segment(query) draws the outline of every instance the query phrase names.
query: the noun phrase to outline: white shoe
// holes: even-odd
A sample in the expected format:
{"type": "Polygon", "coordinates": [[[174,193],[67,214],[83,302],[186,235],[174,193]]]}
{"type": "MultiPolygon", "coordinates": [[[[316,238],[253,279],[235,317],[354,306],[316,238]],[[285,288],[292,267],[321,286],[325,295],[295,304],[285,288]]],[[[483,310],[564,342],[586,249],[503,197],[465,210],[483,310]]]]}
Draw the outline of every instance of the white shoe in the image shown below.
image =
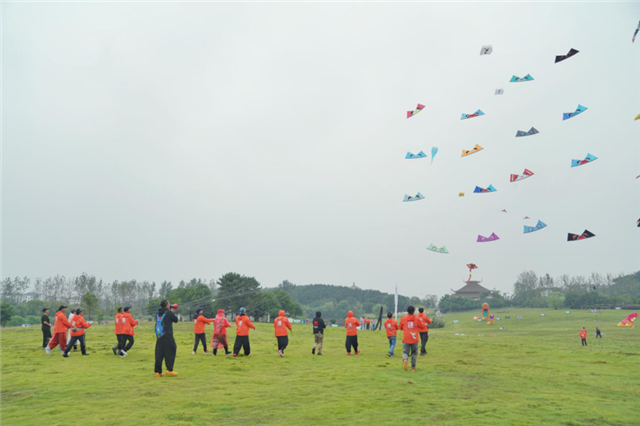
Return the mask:
{"type": "Polygon", "coordinates": [[[50,354],[51,350],[49,346],[48,345],[45,349],[45,352],[48,354],[50,354]]]}
{"type": "Polygon", "coordinates": [[[197,353],[194,351],[191,353],[194,355],[197,353]]]}
{"type": "Polygon", "coordinates": [[[121,356],[126,357],[129,355],[123,350],[121,350],[121,356]]]}

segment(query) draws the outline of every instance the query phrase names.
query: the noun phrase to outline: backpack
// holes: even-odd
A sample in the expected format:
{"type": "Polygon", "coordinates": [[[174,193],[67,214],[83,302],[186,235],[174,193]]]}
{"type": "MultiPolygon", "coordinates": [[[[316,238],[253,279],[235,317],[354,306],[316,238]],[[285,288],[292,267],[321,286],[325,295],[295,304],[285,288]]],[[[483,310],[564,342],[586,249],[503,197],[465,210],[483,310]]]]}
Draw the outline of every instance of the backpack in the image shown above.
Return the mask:
{"type": "Polygon", "coordinates": [[[162,338],[164,335],[164,328],[162,323],[164,318],[166,314],[166,312],[160,317],[157,313],[156,318],[155,332],[157,338],[162,338]]]}

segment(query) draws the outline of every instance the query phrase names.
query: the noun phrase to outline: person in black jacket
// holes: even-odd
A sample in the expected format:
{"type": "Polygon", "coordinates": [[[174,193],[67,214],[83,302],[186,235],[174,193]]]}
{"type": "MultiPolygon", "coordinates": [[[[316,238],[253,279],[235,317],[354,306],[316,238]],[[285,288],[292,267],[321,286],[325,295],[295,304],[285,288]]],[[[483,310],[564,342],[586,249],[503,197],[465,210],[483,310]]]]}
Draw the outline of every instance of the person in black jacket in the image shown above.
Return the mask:
{"type": "Polygon", "coordinates": [[[314,346],[312,350],[312,354],[316,354],[316,347],[317,349],[318,355],[322,355],[322,351],[324,331],[326,327],[324,320],[321,317],[321,311],[317,311],[316,316],[312,322],[313,326],[314,342],[314,346]]]}
{"type": "Polygon", "coordinates": [[[178,376],[177,372],[173,371],[177,348],[173,335],[173,331],[172,324],[178,322],[178,318],[170,307],[168,300],[162,300],[156,316],[156,336],[157,338],[155,352],[155,372],[156,377],[162,377],[162,362],[165,362],[167,370],[165,375],[172,376],[178,376]],[[163,329],[160,337],[159,329],[163,329]]]}
{"type": "Polygon", "coordinates": [[[43,350],[48,346],[49,341],[52,337],[50,320],[48,316],[49,308],[43,308],[43,314],[41,318],[41,327],[43,335],[43,350]]]}

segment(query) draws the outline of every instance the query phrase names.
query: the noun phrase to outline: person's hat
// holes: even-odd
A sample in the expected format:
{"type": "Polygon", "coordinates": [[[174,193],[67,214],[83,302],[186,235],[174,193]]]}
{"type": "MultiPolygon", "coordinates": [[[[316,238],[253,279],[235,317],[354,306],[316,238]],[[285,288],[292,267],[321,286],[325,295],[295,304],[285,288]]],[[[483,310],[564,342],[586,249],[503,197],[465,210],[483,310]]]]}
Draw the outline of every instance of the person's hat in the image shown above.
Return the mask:
{"type": "Polygon", "coordinates": [[[43,307],[42,312],[44,312],[48,310],[50,309],[48,308],[44,308],[43,307]]]}
{"type": "Polygon", "coordinates": [[[246,308],[242,307],[241,307],[239,311],[240,315],[241,314],[246,312],[246,308]]]}
{"type": "Polygon", "coordinates": [[[126,306],[125,308],[124,306],[124,310],[125,312],[131,309],[131,307],[130,306],[126,306]]]}
{"type": "Polygon", "coordinates": [[[196,308],[196,313],[199,313],[203,311],[203,309],[199,308],[197,310],[196,308]]]}
{"type": "Polygon", "coordinates": [[[64,305],[60,305],[59,309],[57,310],[61,310],[66,308],[68,307],[64,305]]]}
{"type": "Polygon", "coordinates": [[[80,314],[80,313],[84,311],[80,308],[77,308],[75,311],[76,315],[80,314]]]}

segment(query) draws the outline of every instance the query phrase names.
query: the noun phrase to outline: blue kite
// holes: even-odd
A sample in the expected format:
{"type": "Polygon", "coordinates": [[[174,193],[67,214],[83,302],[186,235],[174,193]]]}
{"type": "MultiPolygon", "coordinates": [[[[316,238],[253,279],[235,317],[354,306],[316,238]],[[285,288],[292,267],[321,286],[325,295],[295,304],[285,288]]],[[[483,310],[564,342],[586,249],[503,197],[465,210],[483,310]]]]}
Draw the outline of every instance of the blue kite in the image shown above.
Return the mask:
{"type": "Polygon", "coordinates": [[[419,192],[413,197],[405,194],[403,201],[404,202],[418,201],[424,199],[425,197],[419,192]]]}
{"type": "Polygon", "coordinates": [[[597,157],[591,154],[587,154],[587,155],[584,160],[577,160],[575,159],[571,160],[571,167],[575,167],[583,165],[591,162],[596,160],[598,158],[597,157]]]}
{"type": "Polygon", "coordinates": [[[421,150],[418,154],[414,154],[410,152],[407,152],[405,159],[418,159],[425,158],[428,156],[422,151],[421,150]]]}
{"type": "Polygon", "coordinates": [[[573,117],[583,112],[588,109],[587,107],[580,105],[578,105],[578,106],[575,111],[576,112],[564,113],[563,114],[563,121],[573,117]]]}
{"type": "Polygon", "coordinates": [[[486,114],[481,110],[479,108],[475,113],[469,114],[462,114],[461,116],[461,120],[467,119],[484,115],[486,114]]]}
{"type": "Polygon", "coordinates": [[[433,160],[438,151],[438,148],[436,147],[432,147],[431,154],[432,155],[431,164],[433,163],[433,160]]]}
{"type": "Polygon", "coordinates": [[[534,78],[529,74],[525,75],[527,76],[521,78],[514,75],[512,77],[510,81],[511,82],[525,82],[534,80],[534,78]]]}
{"type": "Polygon", "coordinates": [[[474,193],[485,193],[496,192],[497,190],[490,184],[486,189],[476,186],[474,193]]]}
{"type": "Polygon", "coordinates": [[[537,231],[547,226],[545,223],[540,220],[538,220],[538,222],[536,226],[535,227],[525,226],[524,227],[524,234],[529,233],[537,231]]]}

